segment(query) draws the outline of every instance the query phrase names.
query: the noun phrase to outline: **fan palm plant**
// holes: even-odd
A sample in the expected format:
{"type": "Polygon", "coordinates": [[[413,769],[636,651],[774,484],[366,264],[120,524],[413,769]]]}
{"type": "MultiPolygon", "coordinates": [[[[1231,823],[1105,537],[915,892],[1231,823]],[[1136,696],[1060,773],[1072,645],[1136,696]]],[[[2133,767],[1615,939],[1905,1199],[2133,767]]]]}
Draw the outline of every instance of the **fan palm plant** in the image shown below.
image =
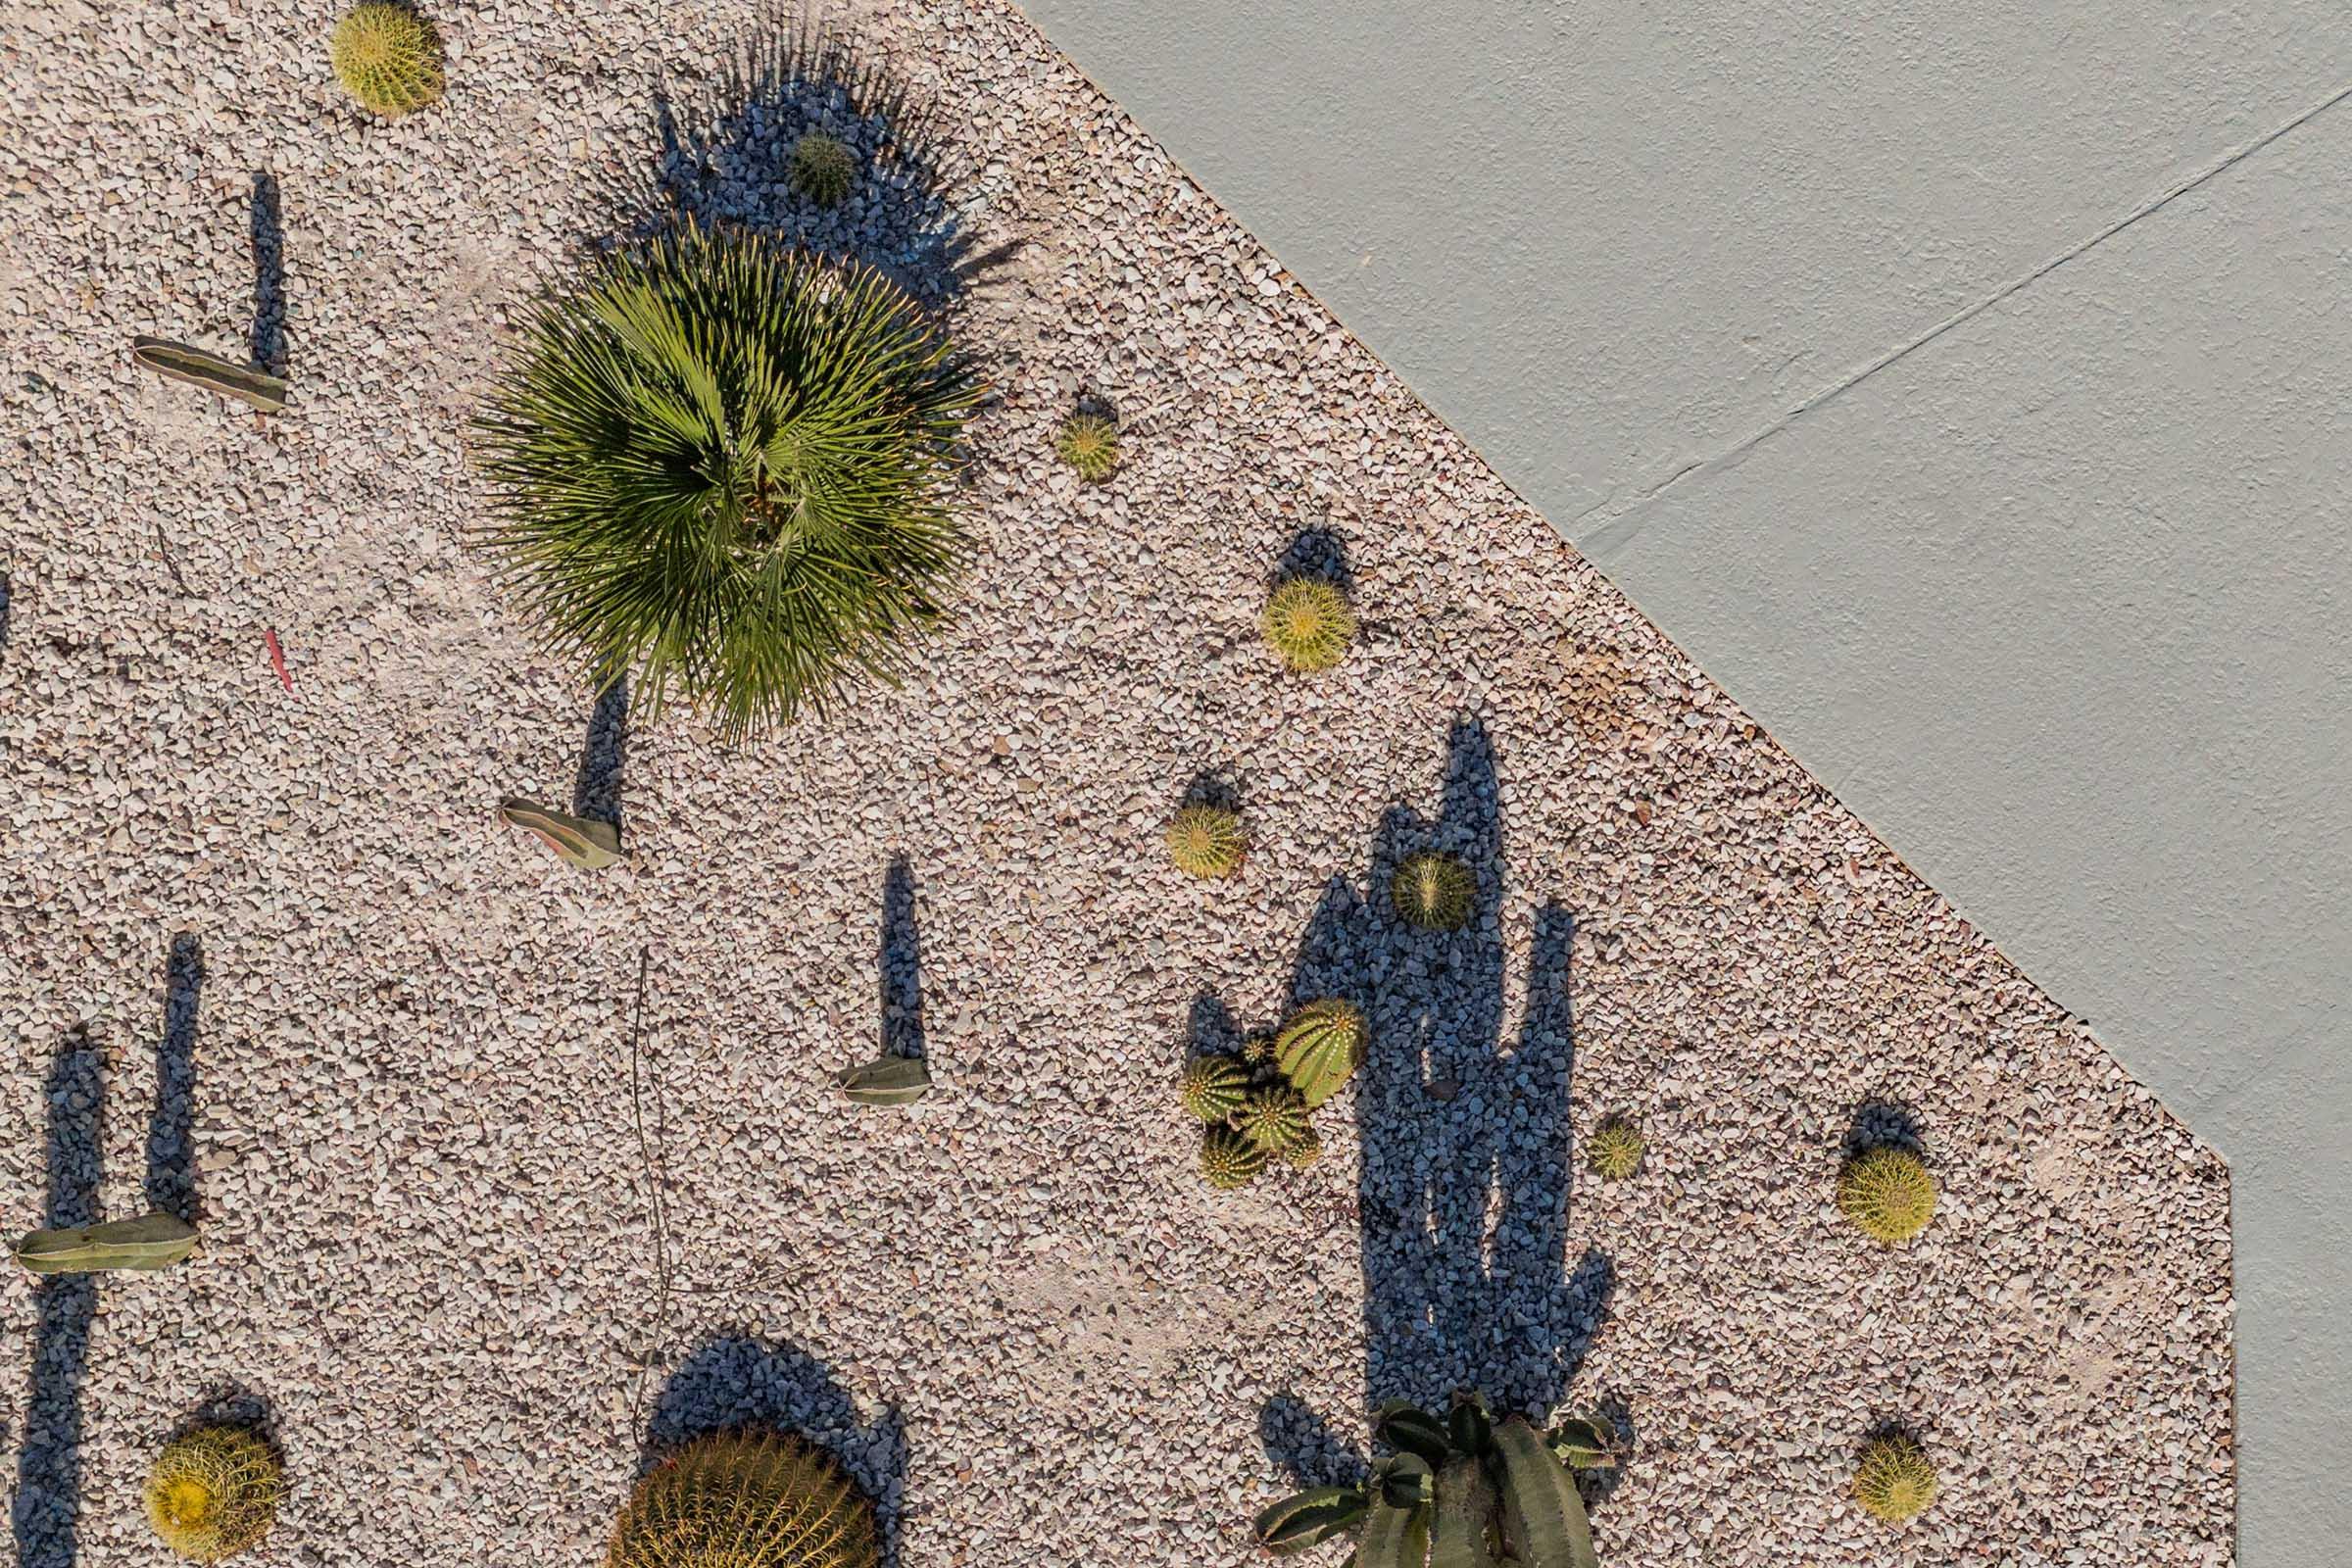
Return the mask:
{"type": "Polygon", "coordinates": [[[486,537],[530,592],[549,648],[586,661],[600,684],[630,674],[655,709],[672,695],[710,711],[731,739],[823,710],[862,676],[895,682],[907,662],[906,640],[939,620],[966,543],[949,509],[956,438],[980,388],[942,331],[894,284],[869,267],[820,258],[752,232],[692,227],[606,261],[582,286],[544,305],[477,424],[483,466],[502,514],[486,537]]]}

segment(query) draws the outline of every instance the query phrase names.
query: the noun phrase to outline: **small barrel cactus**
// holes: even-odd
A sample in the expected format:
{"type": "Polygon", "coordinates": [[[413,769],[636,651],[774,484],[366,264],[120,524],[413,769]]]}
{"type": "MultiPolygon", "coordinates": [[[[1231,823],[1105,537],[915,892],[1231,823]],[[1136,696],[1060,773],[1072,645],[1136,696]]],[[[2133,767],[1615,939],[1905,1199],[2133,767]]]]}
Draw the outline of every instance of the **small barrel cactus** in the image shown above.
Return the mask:
{"type": "Polygon", "coordinates": [[[1880,1146],[1865,1151],[1847,1162],[1838,1179],[1837,1200],[1838,1207],[1863,1233],[1884,1245],[1896,1245],[1917,1236],[1933,1218],[1937,1199],[1936,1184],[1919,1154],[1897,1146],[1880,1146]]]}
{"type": "Polygon", "coordinates": [[[1405,858],[1392,881],[1392,899],[1398,915],[1416,928],[1433,931],[1458,931],[1468,919],[1476,895],[1476,879],[1468,866],[1455,857],[1426,851],[1405,858]]]}
{"type": "Polygon", "coordinates": [[[1644,1141],[1637,1124],[1625,1116],[1611,1116],[1595,1129],[1588,1143],[1588,1162],[1591,1169],[1605,1180],[1620,1180],[1632,1175],[1640,1165],[1644,1150],[1644,1141]]]}
{"type": "Polygon", "coordinates": [[[1056,442],[1056,451],[1061,459],[1086,483],[1102,483],[1115,471],[1119,459],[1119,438],[1116,423],[1102,415],[1077,414],[1063,425],[1056,442]]]}
{"type": "Polygon", "coordinates": [[[200,1564],[218,1563],[258,1544],[270,1529],[284,1487],[282,1464],[267,1440],[258,1431],[235,1425],[216,1424],[199,1427],[166,1444],[145,1484],[145,1504],[156,1535],[178,1556],[200,1564]]]}
{"type": "Polygon", "coordinates": [[[1311,577],[1295,577],[1281,583],[1270,597],[1261,618],[1261,631],[1287,669],[1297,674],[1323,671],[1339,663],[1356,633],[1355,617],[1344,594],[1330,582],[1311,577]]]}
{"type": "Polygon", "coordinates": [[[822,132],[811,131],[801,136],[794,146],[790,159],[788,178],[795,191],[822,208],[836,207],[846,199],[856,180],[859,168],[857,156],[843,141],[822,132]]]}
{"type": "Polygon", "coordinates": [[[1201,804],[1183,807],[1176,812],[1166,831],[1166,846],[1175,865],[1192,876],[1214,879],[1225,878],[1237,874],[1247,854],[1248,836],[1238,811],[1226,807],[1201,804]]]}
{"type": "Polygon", "coordinates": [[[1264,1068],[1272,1066],[1276,1058],[1276,1035],[1261,1033],[1249,1037],[1243,1044],[1241,1054],[1242,1060],[1252,1068],[1264,1068]]]}
{"type": "Polygon", "coordinates": [[[444,91],[442,44],[432,24],[410,6],[388,0],[363,0],[342,17],[330,39],[330,65],[341,85],[365,108],[385,118],[396,118],[435,103],[444,91]]]}
{"type": "Polygon", "coordinates": [[[1322,1140],[1310,1125],[1302,1125],[1298,1136],[1279,1153],[1285,1163],[1296,1169],[1305,1169],[1318,1161],[1323,1152],[1322,1140]]]}
{"type": "Polygon", "coordinates": [[[1307,1108],[1300,1092],[1287,1084],[1273,1084],[1251,1090],[1233,1118],[1233,1125],[1257,1148],[1270,1155],[1284,1153],[1308,1131],[1307,1108]]]}
{"type": "Polygon", "coordinates": [[[1243,1105],[1248,1096],[1249,1074],[1229,1056],[1197,1055],[1186,1063],[1179,1095],[1186,1112],[1204,1123],[1219,1124],[1227,1122],[1243,1105]]]}
{"type": "Polygon", "coordinates": [[[1276,1061],[1282,1073],[1299,1092],[1310,1110],[1327,1101],[1364,1060],[1366,1041],[1365,1019],[1362,1011],[1345,1000],[1333,998],[1311,1002],[1298,1008],[1284,1025],[1276,1041],[1276,1061]]]}
{"type": "Polygon", "coordinates": [[[1901,1524],[1915,1517],[1934,1500],[1938,1487],[1935,1469],[1918,1443],[1907,1435],[1892,1434],[1873,1439],[1864,1449],[1853,1480],[1853,1494],[1862,1507],[1876,1518],[1891,1524],[1901,1524]]]}
{"type": "Polygon", "coordinates": [[[1210,1186],[1222,1190],[1238,1189],[1255,1179],[1264,1169],[1267,1157],[1264,1152],[1240,1133],[1228,1127],[1212,1126],[1205,1130],[1200,1156],[1200,1173],[1210,1186]]]}
{"type": "Polygon", "coordinates": [[[714,1434],[694,1441],[643,1477],[618,1521],[607,1552],[607,1568],[880,1568],[881,1554],[873,1505],[828,1453],[800,1438],[776,1432],[745,1431],[714,1434]]]}

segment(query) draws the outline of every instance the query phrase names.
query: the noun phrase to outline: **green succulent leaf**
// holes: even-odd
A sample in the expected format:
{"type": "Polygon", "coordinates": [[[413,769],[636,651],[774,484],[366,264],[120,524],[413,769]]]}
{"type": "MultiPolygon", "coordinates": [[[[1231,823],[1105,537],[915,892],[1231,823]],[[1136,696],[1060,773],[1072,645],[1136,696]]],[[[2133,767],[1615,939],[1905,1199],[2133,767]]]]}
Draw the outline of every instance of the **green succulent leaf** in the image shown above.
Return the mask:
{"type": "Polygon", "coordinates": [[[844,1097],[856,1103],[877,1106],[898,1106],[911,1103],[921,1099],[932,1085],[926,1062],[919,1058],[888,1055],[845,1071],[837,1082],[844,1097]]]}
{"type": "Polygon", "coordinates": [[[1363,1487],[1324,1486],[1296,1493],[1263,1509],[1255,1518],[1253,1529],[1259,1544],[1275,1555],[1285,1556],[1303,1551],[1334,1537],[1360,1528],[1369,1504],[1363,1487]]]}
{"type": "Polygon", "coordinates": [[[1465,1452],[1452,1457],[1437,1474],[1429,1568],[1495,1568],[1488,1535],[1496,1498],[1483,1459],[1465,1452]]]}
{"type": "Polygon", "coordinates": [[[499,806],[500,820],[534,833],[561,858],[577,867],[594,870],[620,862],[618,830],[610,822],[570,815],[520,798],[507,798],[499,806]]]}
{"type": "Polygon", "coordinates": [[[1501,1459],[1501,1487],[1504,1516],[1511,1543],[1524,1568],[1599,1568],[1586,1513],[1572,1477],[1547,1446],[1542,1435],[1520,1417],[1513,1417],[1494,1429],[1495,1446],[1501,1459]]]}
{"type": "Polygon", "coordinates": [[[1391,1401],[1381,1408],[1375,1426],[1375,1436],[1400,1452],[1414,1454],[1435,1468],[1446,1464],[1452,1452],[1447,1425],[1429,1412],[1406,1401],[1391,1401]]]}
{"type": "Polygon", "coordinates": [[[203,387],[226,397],[237,399],[267,415],[281,411],[289,383],[256,367],[237,364],[194,347],[145,335],[134,337],[132,354],[136,363],[165,376],[203,387]]]}
{"type": "Polygon", "coordinates": [[[178,1264],[188,1257],[199,1236],[194,1227],[170,1214],[155,1211],[136,1219],[109,1222],[89,1227],[33,1232],[23,1239],[16,1248],[17,1261],[35,1274],[76,1273],[109,1270],[156,1270],[178,1264]]]}

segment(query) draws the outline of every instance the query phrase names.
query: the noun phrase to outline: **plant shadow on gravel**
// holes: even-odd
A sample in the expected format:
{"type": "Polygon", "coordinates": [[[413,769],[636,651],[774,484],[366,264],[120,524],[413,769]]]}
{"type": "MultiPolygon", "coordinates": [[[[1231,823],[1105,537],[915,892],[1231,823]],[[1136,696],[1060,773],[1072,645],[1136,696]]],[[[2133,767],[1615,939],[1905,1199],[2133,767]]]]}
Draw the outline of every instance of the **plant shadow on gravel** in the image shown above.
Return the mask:
{"type": "Polygon", "coordinates": [[[261,170],[252,174],[249,233],[255,271],[253,319],[249,337],[249,356],[254,364],[272,374],[284,374],[287,364],[283,262],[283,235],[278,182],[272,172],[261,170]]]}
{"type": "Polygon", "coordinates": [[[883,1054],[925,1060],[927,1049],[923,1015],[921,950],[913,875],[906,855],[893,856],[885,876],[880,936],[879,965],[881,976],[881,1044],[883,1054]]]}
{"type": "Polygon", "coordinates": [[[799,1348],[743,1330],[718,1334],[703,1342],[666,1380],[655,1404],[639,1474],[650,1471],[670,1449],[709,1433],[738,1429],[771,1429],[799,1435],[830,1452],[875,1503],[886,1566],[902,1563],[899,1541],[907,1451],[904,1421],[897,1405],[886,1405],[872,1421],[860,1421],[855,1404],[824,1364],[799,1348]]]}
{"type": "MultiPolygon", "coordinates": [[[[1442,809],[1433,821],[1400,805],[1387,812],[1369,852],[1364,884],[1335,876],[1310,922],[1295,964],[1291,1004],[1333,995],[1354,1001],[1369,1016],[1368,1057],[1353,1086],[1361,1151],[1358,1190],[1368,1409],[1396,1398],[1442,1410],[1457,1389],[1482,1391],[1497,1408],[1546,1417],[1558,1408],[1608,1304],[1614,1275],[1606,1255],[1589,1249],[1571,1270],[1566,1259],[1572,1059],[1569,973],[1572,917],[1555,904],[1535,910],[1522,1025],[1506,1047],[1501,826],[1494,748],[1483,722],[1466,718],[1451,729],[1442,809]],[[1387,889],[1402,858],[1423,849],[1458,855],[1480,878],[1472,918],[1458,934],[1416,933],[1395,914],[1387,889]]],[[[1275,1400],[1260,1421],[1269,1455],[1306,1483],[1349,1480],[1364,1468],[1293,1401],[1275,1400]]]]}
{"type": "Polygon", "coordinates": [[[1017,251],[1017,243],[978,254],[968,220],[950,194],[967,171],[937,111],[914,96],[889,66],[849,32],[778,17],[746,41],[710,76],[659,90],[654,113],[659,153],[651,168],[612,176],[607,196],[624,241],[648,238],[686,222],[741,226],[827,255],[862,261],[887,274],[926,308],[940,311],[1017,251]],[[808,132],[821,132],[849,146],[859,166],[852,189],[830,208],[794,189],[789,171],[794,147],[808,132]]]}
{"type": "MultiPolygon", "coordinates": [[[[69,1568],[77,1560],[83,1415],[81,1397],[97,1298],[97,1274],[43,1275],[32,1285],[35,1330],[12,1518],[19,1568],[69,1568]]],[[[62,1037],[46,1082],[48,1189],[41,1229],[74,1228],[98,1223],[102,1170],[104,1083],[101,1053],[85,1025],[62,1037]]]]}
{"type": "Polygon", "coordinates": [[[1858,1104],[1853,1112],[1843,1146],[1844,1156],[1850,1159],[1874,1148],[1886,1147],[1900,1148],[1923,1156],[1927,1153],[1923,1131],[1915,1110],[1906,1103],[1889,1100],[1875,1100],[1858,1104]]]}
{"type": "Polygon", "coordinates": [[[627,678],[624,674],[600,690],[589,722],[575,778],[571,813],[576,816],[608,822],[618,832],[625,832],[621,805],[625,766],[630,703],[627,678]]]}
{"type": "Polygon", "coordinates": [[[1264,579],[1268,592],[1288,581],[1302,577],[1327,581],[1352,600],[1355,583],[1345,538],[1334,526],[1318,525],[1301,530],[1288,545],[1264,579]]]}
{"type": "Polygon", "coordinates": [[[193,1141],[198,1011],[205,972],[200,939],[191,931],[174,935],[168,956],[164,1026],[156,1048],[156,1098],[149,1121],[145,1195],[148,1208],[193,1223],[201,1216],[193,1141]]]}

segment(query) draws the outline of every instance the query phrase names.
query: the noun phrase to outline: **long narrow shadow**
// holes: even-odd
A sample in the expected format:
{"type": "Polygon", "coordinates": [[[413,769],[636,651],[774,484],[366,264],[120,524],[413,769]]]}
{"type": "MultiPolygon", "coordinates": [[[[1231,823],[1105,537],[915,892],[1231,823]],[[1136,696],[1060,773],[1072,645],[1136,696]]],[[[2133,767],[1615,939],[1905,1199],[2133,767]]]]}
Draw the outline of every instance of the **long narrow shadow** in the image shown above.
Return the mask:
{"type": "Polygon", "coordinates": [[[590,719],[575,776],[572,815],[609,822],[618,831],[623,831],[622,807],[630,701],[627,677],[623,674],[599,692],[590,719]]]}
{"type": "Polygon", "coordinates": [[[886,873],[882,910],[879,962],[881,975],[882,1054],[922,1059],[926,1056],[926,1038],[924,1029],[920,942],[913,876],[906,855],[896,855],[890,862],[886,873]]]}
{"type": "Polygon", "coordinates": [[[9,642],[11,615],[12,586],[10,574],[0,571],[0,653],[4,653],[9,642]]]}
{"type": "Polygon", "coordinates": [[[283,374],[286,368],[286,348],[282,227],[278,183],[273,173],[259,170],[252,174],[249,230],[255,275],[252,324],[248,349],[253,362],[273,374],[283,374]]]}
{"type": "Polygon", "coordinates": [[[190,931],[174,936],[168,958],[165,1018],[156,1053],[156,1097],[149,1124],[145,1192],[148,1207],[194,1224],[201,1214],[193,1151],[193,1112],[197,1079],[196,1062],[197,1023],[204,969],[200,939],[190,931]]]}
{"type": "Polygon", "coordinates": [[[798,1435],[830,1451],[876,1505],[886,1566],[897,1568],[907,1448],[904,1420],[897,1405],[887,1405],[871,1422],[861,1422],[853,1401],[821,1361],[796,1347],[740,1330],[715,1336],[701,1344],[663,1384],[652,1416],[642,1470],[649,1470],[672,1448],[711,1432],[762,1428],[798,1435]]]}
{"type": "MultiPolygon", "coordinates": [[[[1358,1180],[1367,1408],[1397,1397],[1441,1409],[1455,1390],[1479,1390],[1498,1408],[1544,1416],[1555,1412],[1607,1307],[1614,1275],[1606,1255],[1590,1250],[1570,1269],[1567,1257],[1573,1041],[1568,966],[1574,922],[1566,908],[1546,905],[1535,912],[1521,1027],[1507,1044],[1502,827],[1494,744],[1482,721],[1462,720],[1451,730],[1442,808],[1432,820],[1401,805],[1386,813],[1368,853],[1363,881],[1334,877],[1302,938],[1293,970],[1292,1003],[1341,996],[1366,1009],[1368,1057],[1352,1088],[1362,1156],[1358,1180]],[[1453,934],[1414,931],[1395,914],[1388,888],[1403,857],[1427,849],[1459,857],[1479,880],[1471,918],[1453,934]]],[[[1274,1458],[1298,1468],[1302,1455],[1274,1451],[1274,1458]]],[[[1298,1424],[1269,1420],[1264,1433],[1298,1424]]]]}
{"type": "MultiPolygon", "coordinates": [[[[34,1284],[35,1333],[12,1520],[20,1568],[72,1568],[78,1555],[80,1453],[83,1420],[81,1397],[98,1289],[96,1274],[45,1275],[34,1284]]],[[[48,1187],[42,1229],[68,1229],[97,1223],[101,1175],[103,1078],[98,1045],[83,1028],[62,1038],[46,1084],[48,1187]]]]}

